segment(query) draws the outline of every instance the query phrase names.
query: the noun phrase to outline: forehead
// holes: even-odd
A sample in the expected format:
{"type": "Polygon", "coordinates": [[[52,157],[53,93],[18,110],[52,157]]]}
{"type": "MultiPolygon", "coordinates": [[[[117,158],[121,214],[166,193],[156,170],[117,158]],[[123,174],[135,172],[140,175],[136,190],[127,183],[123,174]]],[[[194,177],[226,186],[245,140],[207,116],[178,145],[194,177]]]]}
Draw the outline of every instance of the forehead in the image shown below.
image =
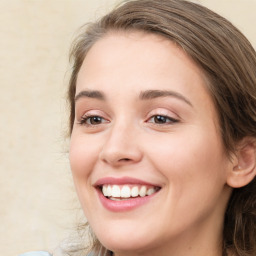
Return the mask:
{"type": "Polygon", "coordinates": [[[89,51],[86,56],[79,72],[77,82],[78,86],[82,83],[91,81],[93,79],[94,83],[101,78],[113,80],[114,78],[117,79],[122,75],[123,81],[127,81],[131,84],[138,83],[140,79],[145,78],[143,84],[148,85],[150,79],[159,81],[168,78],[178,79],[177,83],[186,79],[200,80],[200,83],[205,83],[205,77],[202,71],[181,48],[168,39],[158,35],[135,31],[131,32],[111,32],[96,42],[89,51]],[[175,77],[171,74],[176,73],[175,77]]]}

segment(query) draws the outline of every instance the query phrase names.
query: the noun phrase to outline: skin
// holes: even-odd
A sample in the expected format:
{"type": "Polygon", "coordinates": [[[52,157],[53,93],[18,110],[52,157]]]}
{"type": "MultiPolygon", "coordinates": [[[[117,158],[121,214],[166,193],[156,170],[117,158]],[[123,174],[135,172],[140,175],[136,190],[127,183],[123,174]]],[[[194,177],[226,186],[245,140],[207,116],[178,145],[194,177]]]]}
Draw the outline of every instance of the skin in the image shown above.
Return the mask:
{"type": "Polygon", "coordinates": [[[190,256],[221,255],[221,244],[224,212],[232,189],[227,184],[227,175],[234,167],[225,153],[218,127],[218,119],[213,102],[206,88],[206,80],[202,72],[184,52],[170,41],[155,35],[136,32],[110,33],[95,43],[88,53],[78,74],[76,95],[80,95],[76,101],[74,126],[70,146],[70,162],[75,185],[84,213],[96,235],[102,244],[119,256],[133,255],[161,255],[190,256]],[[160,186],[161,190],[147,203],[130,211],[112,212],[103,207],[94,186],[98,179],[106,177],[126,177],[129,176],[160,186]],[[140,99],[141,93],[148,90],[171,91],[173,95],[148,99],[140,99]],[[87,97],[82,91],[93,91],[97,90],[104,94],[104,99],[91,95],[87,97]],[[80,124],[85,116],[101,116],[97,124],[92,123],[92,118],[87,118],[86,123],[80,124]],[[162,123],[157,122],[155,115],[168,116],[162,123]]]}

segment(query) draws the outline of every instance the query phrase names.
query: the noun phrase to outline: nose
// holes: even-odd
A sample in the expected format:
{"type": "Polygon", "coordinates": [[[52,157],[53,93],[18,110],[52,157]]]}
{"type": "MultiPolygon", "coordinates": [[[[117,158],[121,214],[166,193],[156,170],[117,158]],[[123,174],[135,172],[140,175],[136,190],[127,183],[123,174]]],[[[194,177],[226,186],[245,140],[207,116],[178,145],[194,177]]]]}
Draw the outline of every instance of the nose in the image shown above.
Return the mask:
{"type": "Polygon", "coordinates": [[[120,125],[116,125],[111,128],[107,131],[106,138],[102,148],[99,156],[100,160],[108,164],[116,167],[140,162],[142,158],[142,152],[140,149],[138,141],[138,134],[134,127],[122,124],[120,125]]]}

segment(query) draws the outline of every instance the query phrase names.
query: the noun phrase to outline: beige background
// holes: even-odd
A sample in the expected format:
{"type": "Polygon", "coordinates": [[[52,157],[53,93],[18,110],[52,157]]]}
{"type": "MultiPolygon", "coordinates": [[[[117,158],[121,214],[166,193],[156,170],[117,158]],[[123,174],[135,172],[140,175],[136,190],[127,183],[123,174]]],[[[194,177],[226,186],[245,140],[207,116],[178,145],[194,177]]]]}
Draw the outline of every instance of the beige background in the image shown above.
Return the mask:
{"type": "MultiPolygon", "coordinates": [[[[14,255],[30,250],[52,250],[72,231],[77,218],[78,207],[69,170],[68,157],[68,140],[64,140],[67,127],[67,109],[65,99],[65,95],[69,72],[68,57],[68,50],[75,32],[80,25],[101,15],[118,1],[112,0],[0,0],[0,115],[1,121],[0,144],[0,247],[1,255],[9,256],[14,255]]],[[[256,0],[201,0],[200,2],[228,18],[243,31],[255,47],[256,43],[256,34],[255,30],[256,18],[256,0]]]]}

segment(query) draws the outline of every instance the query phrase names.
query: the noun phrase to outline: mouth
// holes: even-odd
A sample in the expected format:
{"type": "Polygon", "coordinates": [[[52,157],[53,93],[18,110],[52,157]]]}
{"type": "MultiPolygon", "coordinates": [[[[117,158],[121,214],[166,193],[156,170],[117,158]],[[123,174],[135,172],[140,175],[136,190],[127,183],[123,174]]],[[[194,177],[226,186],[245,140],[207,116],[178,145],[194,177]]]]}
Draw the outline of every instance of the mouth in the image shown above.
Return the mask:
{"type": "Polygon", "coordinates": [[[158,185],[149,183],[135,178],[129,177],[113,178],[115,177],[106,177],[98,180],[94,185],[98,194],[100,201],[105,208],[110,211],[115,212],[119,212],[130,211],[139,207],[149,202],[155,198],[162,187],[158,185]]]}
{"type": "Polygon", "coordinates": [[[161,188],[157,186],[149,185],[126,184],[124,184],[120,185],[116,184],[105,184],[101,186],[99,186],[99,189],[105,198],[115,201],[132,200],[130,199],[142,198],[150,196],[158,192],[161,188]]]}

